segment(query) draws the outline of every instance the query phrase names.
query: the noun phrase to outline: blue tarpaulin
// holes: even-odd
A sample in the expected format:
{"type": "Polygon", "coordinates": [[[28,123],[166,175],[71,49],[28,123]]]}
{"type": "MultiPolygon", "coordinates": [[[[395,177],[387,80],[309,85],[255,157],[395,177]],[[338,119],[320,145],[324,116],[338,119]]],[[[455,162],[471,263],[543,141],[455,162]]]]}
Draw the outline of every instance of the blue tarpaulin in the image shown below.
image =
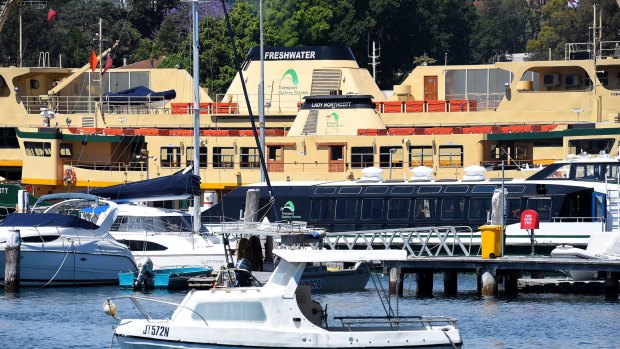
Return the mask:
{"type": "Polygon", "coordinates": [[[96,224],[71,215],[66,215],[55,213],[12,213],[0,221],[0,226],[13,227],[48,227],[52,226],[57,227],[70,227],[93,230],[99,228],[96,224]]]}
{"type": "Polygon", "coordinates": [[[145,199],[169,196],[189,195],[188,196],[200,195],[200,177],[192,174],[190,171],[186,173],[178,173],[173,175],[160,177],[142,181],[134,182],[106,187],[91,189],[88,193],[114,201],[115,200],[145,199]]]}
{"type": "Polygon", "coordinates": [[[176,90],[170,90],[159,92],[155,92],[144,86],[138,86],[129,89],[117,92],[109,92],[103,95],[103,101],[111,103],[136,104],[141,104],[165,100],[170,100],[176,97],[176,90]]]}

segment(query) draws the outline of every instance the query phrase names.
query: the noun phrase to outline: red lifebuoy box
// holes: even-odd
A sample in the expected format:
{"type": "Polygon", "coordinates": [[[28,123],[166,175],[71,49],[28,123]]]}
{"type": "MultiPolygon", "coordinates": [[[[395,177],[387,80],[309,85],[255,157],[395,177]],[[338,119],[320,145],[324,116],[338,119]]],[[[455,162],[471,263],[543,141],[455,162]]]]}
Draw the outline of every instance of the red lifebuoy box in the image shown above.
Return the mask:
{"type": "Polygon", "coordinates": [[[521,214],[520,219],[521,229],[527,229],[525,230],[535,229],[539,229],[539,216],[537,212],[533,210],[529,209],[528,210],[524,210],[521,214]]]}

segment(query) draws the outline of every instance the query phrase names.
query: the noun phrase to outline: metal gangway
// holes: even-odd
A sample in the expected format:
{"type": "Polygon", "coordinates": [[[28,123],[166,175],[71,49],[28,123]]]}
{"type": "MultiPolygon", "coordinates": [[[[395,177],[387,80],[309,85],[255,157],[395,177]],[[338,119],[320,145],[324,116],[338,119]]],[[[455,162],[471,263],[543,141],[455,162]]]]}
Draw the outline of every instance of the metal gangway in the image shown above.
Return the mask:
{"type": "Polygon", "coordinates": [[[473,231],[471,227],[465,226],[438,226],[431,227],[391,229],[326,233],[324,240],[325,246],[331,249],[365,249],[369,250],[378,249],[405,249],[410,257],[446,255],[450,256],[459,255],[470,256],[472,252],[477,253],[479,251],[471,251],[475,241],[479,246],[481,233],[473,231]]]}

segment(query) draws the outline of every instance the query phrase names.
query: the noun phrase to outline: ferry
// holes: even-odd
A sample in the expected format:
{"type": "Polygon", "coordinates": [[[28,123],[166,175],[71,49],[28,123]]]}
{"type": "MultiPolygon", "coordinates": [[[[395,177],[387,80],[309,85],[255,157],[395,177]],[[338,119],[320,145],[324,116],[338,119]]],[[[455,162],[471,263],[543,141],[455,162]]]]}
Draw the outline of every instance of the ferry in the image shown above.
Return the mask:
{"type": "MultiPolygon", "coordinates": [[[[486,167],[488,177],[499,178],[503,169],[506,177],[525,178],[534,170],[579,152],[617,154],[620,131],[620,42],[601,42],[599,51],[587,45],[567,44],[566,60],[514,62],[499,62],[483,65],[445,65],[416,67],[390,94],[381,91],[366,68],[360,67],[348,47],[265,47],[265,150],[270,177],[277,181],[331,181],[362,177],[362,169],[373,166],[389,171],[391,179],[406,179],[411,169],[422,165],[431,168],[436,179],[462,179],[466,167],[473,165],[486,167]]],[[[36,196],[50,192],[82,190],[172,174],[193,163],[193,91],[190,74],[180,69],[133,69],[129,66],[110,70],[102,77],[87,66],[80,69],[0,67],[0,121],[4,126],[0,152],[0,175],[31,185],[36,196]],[[143,96],[119,98],[130,89],[142,86],[154,92],[175,91],[172,99],[148,100],[143,96]]],[[[236,187],[260,181],[258,151],[248,120],[249,111],[243,97],[239,73],[226,92],[212,100],[204,89],[200,91],[200,163],[203,194],[220,196],[236,187]]],[[[258,102],[259,62],[259,48],[250,50],[241,68],[248,87],[251,108],[256,117],[258,102]]]]}
{"type": "Polygon", "coordinates": [[[425,167],[416,168],[409,179],[386,179],[380,174],[381,169],[371,168],[365,171],[366,176],[359,179],[338,181],[295,181],[273,182],[271,196],[264,183],[242,186],[225,195],[220,202],[203,213],[203,222],[218,222],[225,218],[232,220],[243,218],[247,190],[260,190],[259,221],[265,217],[272,221],[305,221],[310,225],[324,228],[329,232],[353,232],[436,226],[468,226],[476,233],[459,237],[479,247],[480,239],[478,228],[490,220],[493,193],[498,189],[507,190],[507,205],[505,211],[507,253],[530,252],[531,243],[528,231],[521,229],[520,218],[524,210],[536,210],[539,216],[541,228],[535,231],[536,253],[548,253],[558,245],[566,244],[584,248],[592,234],[617,230],[620,213],[620,184],[618,174],[620,163],[619,157],[602,156],[595,157],[585,154],[549,165],[526,179],[486,178],[484,168],[478,166],[467,169],[468,173],[462,180],[441,180],[432,177],[432,169],[425,167]]]}

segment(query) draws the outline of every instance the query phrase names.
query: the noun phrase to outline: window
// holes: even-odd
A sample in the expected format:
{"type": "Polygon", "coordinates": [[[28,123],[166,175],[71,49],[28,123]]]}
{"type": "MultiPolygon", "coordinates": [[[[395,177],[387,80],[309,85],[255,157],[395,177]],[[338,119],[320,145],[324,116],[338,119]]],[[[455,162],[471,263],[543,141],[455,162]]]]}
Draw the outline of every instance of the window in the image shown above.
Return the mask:
{"type": "Polygon", "coordinates": [[[311,201],[311,207],[310,218],[313,220],[327,220],[332,218],[332,199],[316,199],[311,201]]]}
{"type": "Polygon", "coordinates": [[[442,203],[441,220],[462,220],[464,215],[464,210],[465,198],[443,198],[442,203]]]}
{"type": "Polygon", "coordinates": [[[198,303],[195,308],[195,312],[192,312],[192,319],[201,321],[203,317],[207,321],[227,321],[250,322],[262,322],[266,321],[266,315],[262,304],[258,301],[237,301],[233,302],[229,301],[223,302],[210,302],[198,303]],[[198,314],[202,317],[201,319],[198,314]]]}
{"type": "Polygon", "coordinates": [[[258,148],[254,147],[240,147],[240,168],[260,168],[260,160],[258,150],[258,148]]]}
{"type": "Polygon", "coordinates": [[[358,186],[355,186],[351,187],[341,187],[338,192],[338,194],[360,194],[362,189],[362,187],[358,186]]]}
{"type": "Polygon", "coordinates": [[[335,220],[345,220],[350,221],[355,219],[357,215],[357,199],[340,199],[336,201],[335,220]]]}
{"type": "Polygon", "coordinates": [[[439,167],[463,167],[463,146],[459,145],[443,145],[439,147],[439,167]]]}
{"type": "Polygon", "coordinates": [[[161,167],[180,167],[181,163],[181,147],[161,147],[160,154],[161,163],[161,167]]]}
{"type": "Polygon", "coordinates": [[[437,203],[437,199],[433,198],[428,198],[424,199],[420,198],[415,200],[414,209],[413,215],[414,213],[414,220],[429,220],[435,218],[435,215],[437,203]]]}
{"type": "Polygon", "coordinates": [[[584,152],[590,154],[598,154],[602,152],[609,154],[614,144],[615,139],[611,138],[606,138],[602,139],[587,139],[569,140],[569,152],[572,154],[580,154],[584,152]]]}
{"type": "Polygon", "coordinates": [[[213,168],[234,168],[234,147],[213,147],[213,168]]]}
{"type": "Polygon", "coordinates": [[[549,221],[551,217],[551,198],[531,198],[527,200],[527,209],[531,209],[537,211],[539,217],[539,221],[549,221]]]}
{"type": "Polygon", "coordinates": [[[24,141],[24,145],[27,156],[51,157],[51,144],[48,142],[34,142],[24,141]]]}
{"type": "Polygon", "coordinates": [[[388,209],[387,220],[408,220],[409,214],[410,199],[406,199],[388,199],[388,209]]]}
{"type": "MultiPolygon", "coordinates": [[[[199,148],[200,154],[199,153],[200,168],[204,168],[208,167],[208,148],[206,147],[201,147],[199,148]]],[[[193,165],[194,161],[194,147],[187,147],[186,150],[186,162],[187,166],[193,165]]]]}
{"type": "Polygon", "coordinates": [[[489,196],[489,198],[471,198],[469,201],[469,212],[468,216],[469,220],[481,222],[486,222],[487,218],[491,211],[492,200],[489,196]]]}
{"type": "Polygon", "coordinates": [[[343,160],[344,146],[331,146],[330,149],[330,160],[335,161],[339,160],[343,160]]]}
{"type": "Polygon", "coordinates": [[[433,165],[433,146],[410,146],[409,162],[411,167],[423,166],[432,167],[433,165]]]}
{"type": "MultiPolygon", "coordinates": [[[[19,143],[17,139],[15,128],[9,127],[3,127],[5,128],[0,128],[0,148],[9,148],[18,149],[19,147],[19,143]]],[[[0,82],[0,86],[1,88],[1,84],[0,82]]]]}
{"type": "Polygon", "coordinates": [[[351,168],[363,168],[372,167],[374,164],[374,154],[373,147],[351,147],[351,168]]]}
{"type": "Polygon", "coordinates": [[[130,240],[120,239],[119,242],[125,245],[132,251],[163,251],[167,250],[167,247],[154,242],[138,240],[130,240]]]}
{"type": "Polygon", "coordinates": [[[384,186],[370,186],[365,189],[365,194],[386,194],[388,189],[388,187],[384,186]]]}
{"type": "Polygon", "coordinates": [[[68,143],[61,143],[60,146],[60,157],[71,157],[72,155],[72,144],[68,143]]]}
{"type": "Polygon", "coordinates": [[[383,205],[384,199],[362,199],[361,216],[361,220],[380,220],[382,217],[383,209],[383,205]]]}
{"type": "Polygon", "coordinates": [[[402,147],[394,146],[389,146],[387,147],[380,147],[379,162],[380,160],[380,167],[386,168],[390,168],[390,160],[391,162],[391,168],[403,168],[403,152],[402,147]]]}
{"type": "Polygon", "coordinates": [[[469,188],[468,186],[456,185],[452,186],[446,186],[445,191],[445,193],[459,193],[463,194],[467,192],[469,188]]]}

